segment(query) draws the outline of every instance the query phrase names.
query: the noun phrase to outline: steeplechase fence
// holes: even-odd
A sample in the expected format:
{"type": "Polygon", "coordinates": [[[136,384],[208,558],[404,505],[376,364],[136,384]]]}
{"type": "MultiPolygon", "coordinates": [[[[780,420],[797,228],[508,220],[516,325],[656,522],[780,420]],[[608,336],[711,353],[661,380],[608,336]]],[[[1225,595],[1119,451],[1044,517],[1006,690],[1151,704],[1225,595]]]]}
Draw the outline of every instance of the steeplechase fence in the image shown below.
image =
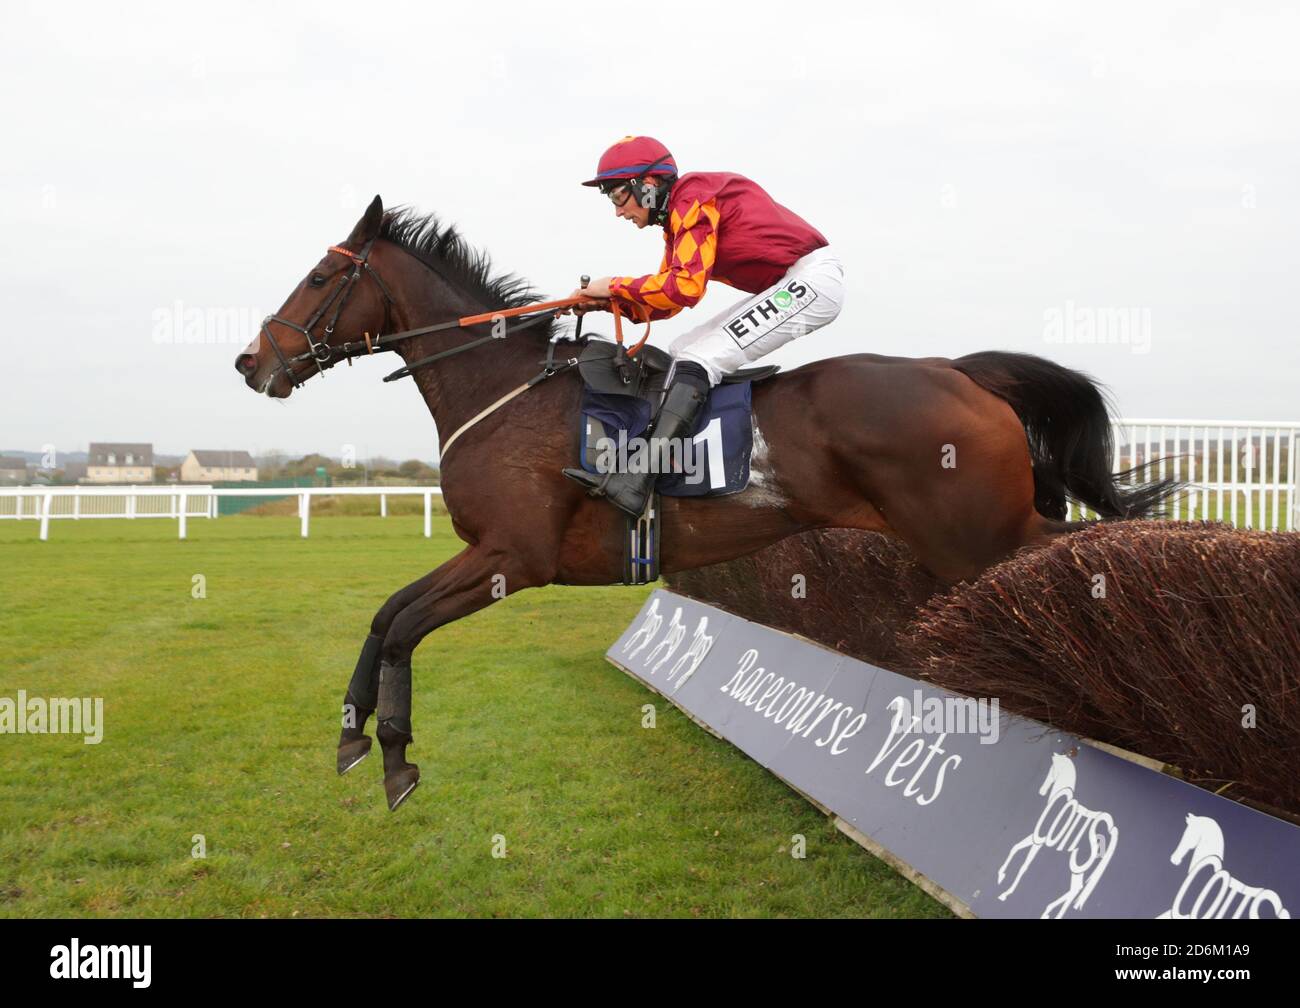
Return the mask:
{"type": "Polygon", "coordinates": [[[1288,918],[1300,907],[1300,826],[1174,778],[1158,763],[1001,710],[995,698],[973,698],[913,679],[667,590],[656,590],[607,654],[606,659],[670,702],[706,730],[744,752],[812,802],[845,833],[962,916],[1218,919],[1288,918]]]}

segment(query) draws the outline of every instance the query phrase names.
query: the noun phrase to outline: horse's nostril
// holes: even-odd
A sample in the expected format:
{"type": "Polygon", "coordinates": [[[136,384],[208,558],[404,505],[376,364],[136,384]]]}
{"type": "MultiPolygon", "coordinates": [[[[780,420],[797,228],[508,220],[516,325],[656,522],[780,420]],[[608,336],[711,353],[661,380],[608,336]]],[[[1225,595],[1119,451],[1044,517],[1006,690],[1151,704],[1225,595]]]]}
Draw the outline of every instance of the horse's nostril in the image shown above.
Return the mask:
{"type": "Polygon", "coordinates": [[[237,371],[246,376],[254,372],[257,365],[256,357],[251,354],[245,353],[238,355],[235,364],[237,371]]]}

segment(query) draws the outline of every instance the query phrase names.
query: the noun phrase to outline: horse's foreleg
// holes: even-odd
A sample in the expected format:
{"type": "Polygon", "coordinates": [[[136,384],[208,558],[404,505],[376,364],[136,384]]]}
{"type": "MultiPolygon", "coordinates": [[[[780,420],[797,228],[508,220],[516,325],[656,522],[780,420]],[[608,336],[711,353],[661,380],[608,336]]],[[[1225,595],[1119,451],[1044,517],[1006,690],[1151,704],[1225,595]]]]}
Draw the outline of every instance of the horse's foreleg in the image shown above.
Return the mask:
{"type": "Polygon", "coordinates": [[[518,590],[547,583],[551,579],[503,551],[479,545],[467,549],[431,574],[431,588],[400,611],[388,630],[383,644],[378,695],[378,738],[383,752],[386,796],[390,810],[395,810],[419,782],[419,767],[406,761],[406,748],[413,740],[411,682],[411,655],[421,640],[435,629],[481,609],[518,590]]]}
{"type": "Polygon", "coordinates": [[[342,775],[362,761],[371,749],[371,738],[365,734],[366,723],[377,706],[382,645],[391,624],[402,609],[429,590],[435,571],[420,578],[392,595],[375,615],[345,695],[343,706],[342,728],[337,750],[337,772],[342,775]]]}
{"type": "Polygon", "coordinates": [[[365,641],[344,698],[342,728],[337,749],[337,771],[341,776],[364,759],[371,747],[371,738],[365,734],[365,724],[377,705],[379,660],[383,638],[370,634],[365,641]]]}

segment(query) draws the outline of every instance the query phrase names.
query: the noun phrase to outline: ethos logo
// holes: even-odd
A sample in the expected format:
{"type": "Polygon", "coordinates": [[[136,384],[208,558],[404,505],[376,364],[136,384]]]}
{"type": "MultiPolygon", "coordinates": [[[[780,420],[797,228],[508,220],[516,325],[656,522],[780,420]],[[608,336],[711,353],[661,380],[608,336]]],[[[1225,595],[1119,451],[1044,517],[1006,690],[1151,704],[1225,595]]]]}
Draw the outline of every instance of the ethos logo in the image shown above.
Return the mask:
{"type": "Polygon", "coordinates": [[[724,329],[737,343],[741,348],[746,348],[796,315],[817,299],[818,295],[806,282],[793,278],[781,288],[758,302],[747,307],[724,325],[724,329]]]}

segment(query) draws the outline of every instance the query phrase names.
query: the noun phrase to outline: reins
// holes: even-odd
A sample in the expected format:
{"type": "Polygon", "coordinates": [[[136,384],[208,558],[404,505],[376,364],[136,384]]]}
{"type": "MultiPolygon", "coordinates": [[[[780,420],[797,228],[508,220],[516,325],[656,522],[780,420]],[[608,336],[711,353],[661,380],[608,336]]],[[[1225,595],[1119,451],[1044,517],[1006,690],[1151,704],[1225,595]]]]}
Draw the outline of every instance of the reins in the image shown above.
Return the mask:
{"type": "MultiPolygon", "coordinates": [[[[462,317],[418,328],[373,336],[367,331],[359,341],[347,341],[334,347],[328,341],[350,295],[363,270],[376,281],[385,302],[385,325],[395,304],[387,286],[367,261],[375,239],[369,240],[359,253],[337,245],[328,248],[353,260],[354,270],[342,277],[337,288],[303,326],[278,316],[267,316],[261,327],[283,371],[295,389],[302,386],[293,365],[310,359],[322,375],[326,365],[342,358],[351,365],[354,358],[395,350],[399,342],[427,334],[489,323],[495,324],[511,318],[527,318],[520,324],[470,341],[409,363],[382,378],[385,383],[412,375],[416,370],[537,325],[554,311],[601,300],[584,296],[543,302],[462,317]],[[305,335],[309,349],[292,357],[286,357],[269,329],[270,322],[277,322],[305,335]],[[338,304],[318,343],[312,336],[312,330],[337,299],[338,304]]],[[[496,401],[459,427],[441,446],[442,457],[461,434],[518,395],[555,374],[578,364],[577,357],[557,361],[553,355],[557,339],[549,340],[543,371],[496,401]]],[[[650,330],[649,310],[643,320],[647,330],[633,347],[624,350],[622,314],[618,301],[610,298],[609,309],[613,315],[617,354],[624,359],[634,356],[646,344],[650,330]]]]}
{"type": "Polygon", "coordinates": [[[588,299],[567,299],[540,303],[519,308],[470,316],[422,328],[394,333],[373,342],[380,350],[389,350],[393,348],[382,344],[455,328],[464,328],[474,325],[533,314],[538,315],[512,329],[505,328],[500,334],[494,333],[425,357],[404,366],[384,377],[383,382],[390,382],[409,375],[418,369],[456,354],[473,349],[497,339],[502,339],[515,332],[521,331],[545,320],[547,313],[561,307],[569,307],[588,299]]]}

